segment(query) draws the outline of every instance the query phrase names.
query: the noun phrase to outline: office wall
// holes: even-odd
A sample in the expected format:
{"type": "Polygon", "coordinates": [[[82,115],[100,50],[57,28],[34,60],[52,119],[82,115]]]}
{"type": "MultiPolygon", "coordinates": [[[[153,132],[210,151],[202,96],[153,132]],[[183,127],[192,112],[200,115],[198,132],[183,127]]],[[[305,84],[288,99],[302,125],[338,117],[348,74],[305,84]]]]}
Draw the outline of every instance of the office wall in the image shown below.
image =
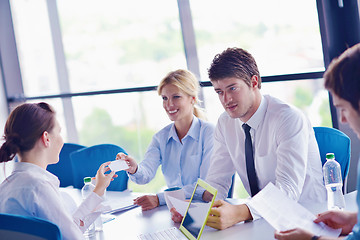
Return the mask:
{"type": "MultiPolygon", "coordinates": [[[[0,137],[1,135],[0,141],[0,145],[2,145],[3,141],[2,137],[3,135],[3,131],[4,127],[8,114],[6,102],[6,100],[4,88],[2,83],[3,83],[1,76],[0,74],[0,137]]],[[[4,180],[5,176],[10,174],[12,167],[13,164],[11,163],[6,163],[5,165],[2,163],[0,163],[0,183],[4,180]],[[4,168],[4,167],[6,167],[5,171],[4,168]]]]}
{"type": "MultiPolygon", "coordinates": [[[[3,131],[4,127],[8,114],[7,108],[7,104],[5,92],[3,82],[3,80],[0,74],[0,136],[4,135],[3,134],[3,131]]],[[[2,138],[0,138],[0,144],[2,144],[2,138]]],[[[1,68],[0,70],[1,72],[1,68]]]]}

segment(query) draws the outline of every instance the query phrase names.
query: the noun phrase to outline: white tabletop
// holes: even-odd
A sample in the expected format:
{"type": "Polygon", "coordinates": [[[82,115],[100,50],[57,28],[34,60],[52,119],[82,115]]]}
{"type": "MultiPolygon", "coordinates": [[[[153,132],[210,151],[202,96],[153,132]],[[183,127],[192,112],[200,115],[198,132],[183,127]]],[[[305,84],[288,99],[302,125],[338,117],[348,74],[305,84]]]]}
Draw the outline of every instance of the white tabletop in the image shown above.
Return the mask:
{"type": "MultiPolygon", "coordinates": [[[[179,228],[179,224],[174,223],[171,219],[171,215],[166,206],[162,206],[151,210],[142,212],[141,208],[139,207],[119,213],[114,213],[115,219],[103,225],[103,231],[97,232],[95,237],[90,239],[112,240],[113,239],[137,239],[138,234],[153,232],[174,226],[179,228]]],[[[246,240],[257,239],[273,239],[274,232],[274,228],[267,223],[264,219],[260,219],[253,222],[241,223],[235,225],[227,229],[219,231],[206,226],[201,237],[202,240],[213,240],[242,239],[246,240]]],[[[121,201],[122,202],[131,201],[131,199],[139,195],[131,192],[107,192],[107,198],[113,202],[121,201]]],[[[345,195],[346,206],[346,210],[353,211],[357,211],[356,198],[356,191],[345,195]]],[[[305,207],[315,214],[325,211],[327,207],[326,202],[322,204],[312,204],[305,207]]]]}

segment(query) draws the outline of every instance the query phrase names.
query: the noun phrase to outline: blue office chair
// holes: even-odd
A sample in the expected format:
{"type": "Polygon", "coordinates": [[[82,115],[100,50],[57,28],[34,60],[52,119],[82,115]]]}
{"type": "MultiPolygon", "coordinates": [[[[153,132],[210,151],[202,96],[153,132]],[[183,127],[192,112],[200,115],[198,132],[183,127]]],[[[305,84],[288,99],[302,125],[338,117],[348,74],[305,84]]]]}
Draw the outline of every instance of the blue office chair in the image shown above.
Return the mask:
{"type": "Polygon", "coordinates": [[[0,213],[0,238],[2,239],[23,240],[21,239],[33,240],[37,239],[58,240],[62,239],[61,233],[59,227],[55,224],[46,220],[38,218],[10,214],[6,214],[0,213]]]}
{"type": "Polygon", "coordinates": [[[232,177],[232,181],[228,194],[227,198],[232,198],[233,196],[234,189],[235,179],[235,173],[232,177]]]}
{"type": "Polygon", "coordinates": [[[326,127],[314,127],[315,136],[317,141],[321,159],[323,165],[326,161],[326,153],[334,153],[336,161],[341,165],[341,172],[344,186],[343,189],[344,191],[348,172],[349,172],[351,149],[351,142],[349,137],[338,129],[326,127]]]}
{"type": "MultiPolygon", "coordinates": [[[[81,189],[85,183],[83,181],[84,177],[94,177],[96,174],[98,169],[102,163],[109,161],[114,161],[116,157],[117,153],[122,152],[127,154],[124,149],[118,146],[111,144],[100,144],[78,150],[70,154],[71,161],[73,174],[74,187],[81,189]]],[[[119,176],[112,181],[107,189],[115,191],[123,191],[127,189],[128,185],[128,176],[126,171],[120,171],[116,173],[119,176]]]]}
{"type": "Polygon", "coordinates": [[[65,187],[73,185],[73,178],[72,167],[70,159],[70,154],[75,151],[85,148],[85,146],[73,143],[64,143],[59,156],[59,162],[55,164],[49,165],[48,164],[47,170],[55,175],[59,178],[60,182],[60,187],[65,187]]]}

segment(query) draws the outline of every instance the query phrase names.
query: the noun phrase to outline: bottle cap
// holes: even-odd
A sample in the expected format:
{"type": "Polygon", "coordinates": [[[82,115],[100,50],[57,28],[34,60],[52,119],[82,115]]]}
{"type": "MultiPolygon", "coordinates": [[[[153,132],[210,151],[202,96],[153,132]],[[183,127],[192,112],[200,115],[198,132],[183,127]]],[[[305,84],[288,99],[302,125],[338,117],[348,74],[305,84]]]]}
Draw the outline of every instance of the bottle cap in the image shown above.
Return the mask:
{"type": "Polygon", "coordinates": [[[84,183],[88,183],[91,182],[91,177],[85,177],[84,179],[84,183]]]}
{"type": "Polygon", "coordinates": [[[335,159],[335,157],[334,153],[327,153],[326,156],[327,161],[329,159],[335,159]]]}

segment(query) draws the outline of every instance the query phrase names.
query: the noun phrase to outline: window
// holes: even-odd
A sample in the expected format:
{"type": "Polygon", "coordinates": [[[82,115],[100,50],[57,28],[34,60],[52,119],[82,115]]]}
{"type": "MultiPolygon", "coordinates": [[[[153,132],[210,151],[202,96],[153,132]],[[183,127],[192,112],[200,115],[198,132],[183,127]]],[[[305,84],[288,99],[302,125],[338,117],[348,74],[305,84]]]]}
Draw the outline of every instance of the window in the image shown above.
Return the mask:
{"type": "MultiPolygon", "coordinates": [[[[93,0],[62,0],[57,2],[71,93],[154,86],[170,71],[181,68],[187,68],[178,11],[177,1],[162,0],[146,1],[137,0],[124,2],[113,0],[105,0],[101,2],[93,0]]],[[[257,61],[261,76],[266,76],[319,71],[324,70],[322,49],[315,2],[310,0],[299,1],[273,0],[226,0],[220,1],[190,0],[200,69],[201,81],[208,81],[207,71],[214,56],[229,47],[241,47],[249,51],[257,61]]],[[[88,145],[110,142],[121,146],[139,161],[141,161],[153,134],[171,122],[162,108],[161,99],[155,91],[72,97],[76,125],[81,145],[88,145]]],[[[14,24],[25,94],[27,97],[55,94],[61,94],[58,82],[46,0],[11,0],[14,24]]],[[[314,126],[331,126],[327,92],[324,90],[320,79],[311,79],[285,82],[267,82],[262,84],[262,93],[269,93],[300,108],[308,115],[314,126]]],[[[220,114],[224,111],[212,87],[204,87],[204,103],[209,121],[215,124],[220,114]]],[[[61,125],[66,128],[63,108],[60,97],[47,101],[56,108],[61,125]]],[[[158,174],[152,189],[142,187],[143,191],[158,191],[165,185],[162,174],[158,174]]],[[[137,191],[142,191],[135,186],[129,186],[137,191]]],[[[63,131],[66,142],[65,129],[63,131]]]]}
{"type": "Polygon", "coordinates": [[[13,0],[11,3],[11,8],[13,19],[15,35],[19,58],[21,74],[23,80],[24,92],[27,97],[32,96],[55,94],[59,93],[59,86],[57,78],[55,61],[48,15],[46,1],[44,0],[31,1],[23,0],[13,0]]]}
{"type": "Polygon", "coordinates": [[[191,7],[200,63],[200,68],[203,81],[207,80],[207,70],[214,56],[229,47],[240,47],[245,49],[251,53],[255,58],[262,76],[276,75],[316,71],[323,71],[324,69],[321,39],[318,21],[316,2],[311,0],[298,1],[276,0],[257,0],[253,1],[239,0],[209,1],[203,0],[191,0],[191,7]],[[206,5],[206,11],[203,10],[206,5]]]}
{"type": "Polygon", "coordinates": [[[72,92],[78,92],[109,89],[128,88],[157,85],[160,80],[169,72],[177,68],[185,68],[186,64],[176,1],[161,0],[149,1],[134,0],[125,2],[113,0],[106,0],[101,2],[92,0],[81,0],[77,1],[63,0],[58,2],[58,6],[64,45],[72,92]]]}
{"type": "MultiPolygon", "coordinates": [[[[162,106],[162,98],[154,91],[151,92],[116,94],[92,96],[88,97],[77,97],[73,98],[74,112],[79,136],[80,144],[87,146],[104,143],[111,143],[120,146],[138,162],[141,162],[153,136],[156,132],[171,123],[162,106]]],[[[159,167],[157,176],[148,185],[138,185],[129,181],[129,187],[135,191],[154,192],[158,192],[166,183],[159,167]]]]}

